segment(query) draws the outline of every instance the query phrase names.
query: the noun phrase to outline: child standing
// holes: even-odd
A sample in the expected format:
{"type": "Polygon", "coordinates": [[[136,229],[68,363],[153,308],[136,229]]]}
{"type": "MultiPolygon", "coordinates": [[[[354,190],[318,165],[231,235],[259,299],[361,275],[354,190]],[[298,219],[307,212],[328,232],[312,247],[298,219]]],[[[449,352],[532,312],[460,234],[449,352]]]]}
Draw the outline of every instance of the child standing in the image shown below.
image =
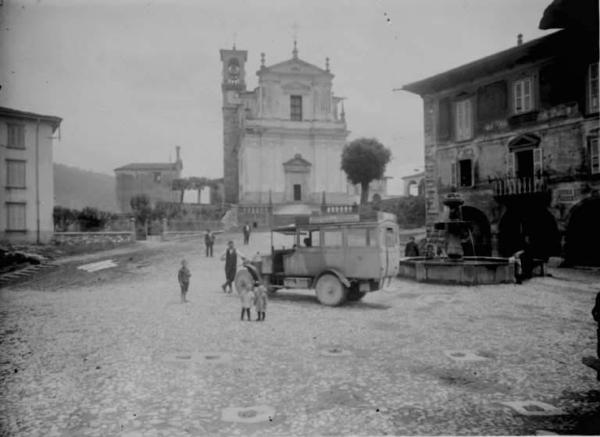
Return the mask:
{"type": "Polygon", "coordinates": [[[250,313],[250,309],[253,304],[255,299],[255,295],[254,291],[250,288],[246,289],[240,290],[240,298],[242,307],[241,312],[241,320],[244,321],[244,314],[248,315],[247,316],[247,321],[251,321],[250,313]]]}
{"type": "Polygon", "coordinates": [[[267,304],[267,291],[265,286],[257,282],[255,285],[255,306],[257,314],[257,321],[265,321],[265,315],[267,304]]]}
{"type": "Polygon", "coordinates": [[[186,296],[188,291],[191,274],[187,266],[187,262],[185,259],[181,261],[181,267],[178,272],[178,280],[180,285],[181,291],[181,303],[187,302],[186,296]]]}

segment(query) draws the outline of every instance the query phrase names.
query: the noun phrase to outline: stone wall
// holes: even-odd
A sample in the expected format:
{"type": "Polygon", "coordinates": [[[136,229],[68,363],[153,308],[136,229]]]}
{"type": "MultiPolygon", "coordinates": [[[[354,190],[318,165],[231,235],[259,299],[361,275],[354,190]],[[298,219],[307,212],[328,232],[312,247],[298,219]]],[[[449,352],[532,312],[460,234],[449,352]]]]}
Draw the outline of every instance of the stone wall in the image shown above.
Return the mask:
{"type": "Polygon", "coordinates": [[[56,232],[53,237],[52,242],[57,245],[72,246],[111,246],[128,244],[135,242],[135,234],[128,232],[56,232]]]}

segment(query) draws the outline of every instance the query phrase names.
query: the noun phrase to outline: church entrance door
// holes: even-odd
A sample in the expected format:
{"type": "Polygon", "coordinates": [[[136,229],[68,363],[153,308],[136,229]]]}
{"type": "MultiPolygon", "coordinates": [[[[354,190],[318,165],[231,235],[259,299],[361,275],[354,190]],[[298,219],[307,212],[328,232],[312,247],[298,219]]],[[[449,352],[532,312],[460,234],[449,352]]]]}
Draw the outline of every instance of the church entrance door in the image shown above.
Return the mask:
{"type": "Polygon", "coordinates": [[[294,201],[300,201],[302,200],[302,196],[301,191],[302,193],[302,188],[300,184],[294,184],[293,187],[293,191],[294,201]]]}
{"type": "Polygon", "coordinates": [[[301,154],[297,154],[290,160],[283,163],[285,178],[285,200],[289,202],[291,201],[296,202],[305,201],[308,193],[309,193],[309,184],[311,168],[311,163],[302,158],[301,154]]]}

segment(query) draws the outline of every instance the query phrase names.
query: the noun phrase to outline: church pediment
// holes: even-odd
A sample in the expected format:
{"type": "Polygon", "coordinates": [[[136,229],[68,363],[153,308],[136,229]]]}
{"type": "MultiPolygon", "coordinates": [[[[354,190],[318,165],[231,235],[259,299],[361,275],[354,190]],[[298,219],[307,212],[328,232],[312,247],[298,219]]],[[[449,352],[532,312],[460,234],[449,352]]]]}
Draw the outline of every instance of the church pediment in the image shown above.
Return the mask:
{"type": "Polygon", "coordinates": [[[301,154],[296,154],[293,158],[283,163],[285,171],[295,171],[306,172],[310,171],[312,164],[303,158],[302,158],[301,154]]]}
{"type": "Polygon", "coordinates": [[[326,76],[333,76],[331,73],[312,64],[297,58],[292,58],[292,59],[260,69],[258,73],[260,75],[267,73],[282,74],[298,74],[326,76]]]}

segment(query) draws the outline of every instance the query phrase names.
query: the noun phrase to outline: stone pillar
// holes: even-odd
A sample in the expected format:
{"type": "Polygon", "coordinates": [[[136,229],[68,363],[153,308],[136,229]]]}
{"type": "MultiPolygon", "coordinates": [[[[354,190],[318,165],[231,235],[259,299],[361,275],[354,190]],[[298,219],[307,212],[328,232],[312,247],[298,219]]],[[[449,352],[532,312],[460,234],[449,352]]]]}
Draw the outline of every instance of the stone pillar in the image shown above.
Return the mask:
{"type": "Polygon", "coordinates": [[[167,218],[162,218],[162,226],[161,239],[164,241],[166,239],[166,235],[168,231],[168,229],[167,218]]]}
{"type": "Polygon", "coordinates": [[[496,224],[492,224],[490,228],[491,232],[491,255],[494,256],[500,256],[499,249],[498,227],[498,225],[496,224]]]}
{"type": "Polygon", "coordinates": [[[135,218],[130,218],[129,223],[130,221],[130,231],[132,235],[132,241],[135,242],[136,240],[136,223],[135,218]]]}

